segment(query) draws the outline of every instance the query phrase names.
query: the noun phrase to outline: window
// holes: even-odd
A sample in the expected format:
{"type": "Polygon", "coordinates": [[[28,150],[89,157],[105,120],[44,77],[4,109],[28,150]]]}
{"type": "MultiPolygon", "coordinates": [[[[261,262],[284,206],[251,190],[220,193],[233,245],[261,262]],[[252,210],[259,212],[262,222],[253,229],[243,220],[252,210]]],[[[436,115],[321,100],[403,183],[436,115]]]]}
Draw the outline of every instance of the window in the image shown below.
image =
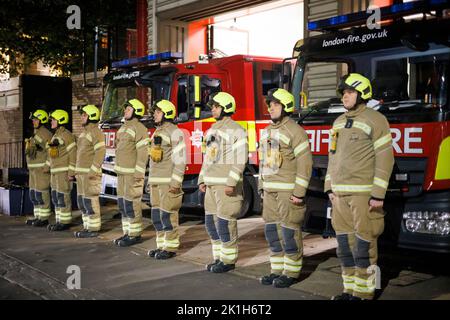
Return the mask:
{"type": "MultiPolygon", "coordinates": [[[[188,76],[185,75],[178,78],[178,87],[177,104],[179,121],[187,121],[194,117],[194,112],[193,107],[189,108],[189,96],[194,95],[194,89],[193,85],[188,85],[188,76]]],[[[210,109],[207,105],[209,100],[209,96],[214,93],[221,91],[221,83],[220,79],[215,78],[211,78],[205,74],[200,77],[201,92],[200,90],[200,105],[201,109],[200,118],[206,118],[211,117],[211,113],[210,109]]]]}

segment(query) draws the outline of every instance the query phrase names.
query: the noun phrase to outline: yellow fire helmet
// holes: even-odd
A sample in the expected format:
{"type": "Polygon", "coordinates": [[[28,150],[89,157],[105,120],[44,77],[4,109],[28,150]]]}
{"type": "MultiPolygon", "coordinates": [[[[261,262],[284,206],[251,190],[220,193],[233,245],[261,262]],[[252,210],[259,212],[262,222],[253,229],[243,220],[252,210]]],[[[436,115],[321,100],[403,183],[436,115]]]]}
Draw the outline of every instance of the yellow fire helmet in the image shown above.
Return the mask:
{"type": "Polygon", "coordinates": [[[133,108],[134,109],[134,113],[135,115],[140,117],[144,116],[145,108],[144,104],[140,101],[137,99],[130,99],[132,100],[128,100],[125,104],[125,107],[129,106],[133,108]]]}
{"type": "Polygon", "coordinates": [[[153,106],[153,110],[155,108],[159,108],[164,114],[164,118],[167,119],[174,119],[175,117],[176,109],[172,102],[168,101],[169,100],[161,99],[163,100],[156,101],[153,106]]]}
{"type": "Polygon", "coordinates": [[[48,114],[45,110],[41,109],[37,109],[30,115],[30,119],[35,119],[33,118],[40,120],[40,123],[43,124],[48,123],[49,119],[49,115],[48,114]]]}
{"type": "Polygon", "coordinates": [[[284,89],[280,88],[273,88],[268,91],[268,95],[266,97],[266,102],[268,107],[270,107],[270,102],[273,101],[279,103],[283,106],[283,110],[287,113],[291,113],[294,111],[295,105],[294,101],[294,97],[291,93],[284,89]]]}
{"type": "Polygon", "coordinates": [[[87,105],[80,108],[80,113],[85,113],[88,115],[88,119],[94,121],[99,121],[100,119],[100,110],[94,105],[87,105]]]}
{"type": "Polygon", "coordinates": [[[351,89],[355,90],[360,93],[362,100],[369,100],[372,96],[372,88],[370,80],[360,74],[356,73],[351,73],[341,78],[341,80],[336,90],[339,97],[342,97],[344,89],[351,89]]]}
{"type": "Polygon", "coordinates": [[[218,93],[214,93],[209,96],[208,106],[211,107],[215,104],[219,105],[223,108],[223,112],[228,114],[232,114],[235,113],[236,109],[236,105],[234,97],[230,94],[225,92],[216,92],[218,93]]]}
{"type": "Polygon", "coordinates": [[[57,109],[50,114],[50,118],[52,118],[56,120],[59,125],[61,125],[69,123],[69,114],[65,110],[57,109]]]}

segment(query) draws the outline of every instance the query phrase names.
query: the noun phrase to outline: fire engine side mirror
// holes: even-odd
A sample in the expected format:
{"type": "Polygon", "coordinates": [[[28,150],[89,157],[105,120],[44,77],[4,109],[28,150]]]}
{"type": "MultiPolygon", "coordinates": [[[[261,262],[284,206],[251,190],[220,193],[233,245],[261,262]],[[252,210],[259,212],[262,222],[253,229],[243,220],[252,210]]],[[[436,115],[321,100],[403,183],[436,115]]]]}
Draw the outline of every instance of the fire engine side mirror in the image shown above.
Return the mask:
{"type": "Polygon", "coordinates": [[[192,76],[190,77],[189,78],[189,84],[190,88],[189,93],[189,107],[194,109],[194,117],[195,119],[199,119],[201,115],[201,91],[200,76],[192,76]]]}

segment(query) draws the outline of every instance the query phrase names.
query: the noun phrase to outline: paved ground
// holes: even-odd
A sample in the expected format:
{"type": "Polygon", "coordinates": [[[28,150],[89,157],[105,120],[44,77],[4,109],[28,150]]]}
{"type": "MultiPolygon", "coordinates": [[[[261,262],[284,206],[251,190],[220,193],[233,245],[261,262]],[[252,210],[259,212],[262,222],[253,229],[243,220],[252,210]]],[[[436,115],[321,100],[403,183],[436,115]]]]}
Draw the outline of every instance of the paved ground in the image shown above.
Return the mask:
{"type": "MultiPolygon", "coordinates": [[[[300,282],[288,289],[277,289],[260,285],[256,279],[269,271],[267,246],[263,235],[263,221],[259,216],[239,220],[240,256],[236,270],[226,274],[217,275],[206,272],[203,266],[211,260],[211,250],[208,238],[201,219],[182,219],[180,228],[182,248],[177,258],[167,261],[158,261],[147,257],[145,252],[155,247],[155,233],[148,218],[145,218],[144,242],[131,248],[116,248],[111,240],[121,235],[120,221],[111,218],[116,211],[115,206],[102,207],[104,231],[99,239],[75,239],[71,232],[51,233],[44,229],[24,226],[25,217],[11,217],[0,215],[0,299],[163,299],[168,300],[189,299],[202,300],[207,299],[296,300],[327,299],[341,291],[339,264],[335,256],[336,239],[323,239],[316,235],[305,235],[304,240],[305,259],[300,282]],[[66,281],[71,275],[66,270],[73,264],[81,269],[81,290],[67,290],[66,281]]],[[[380,299],[450,299],[450,259],[448,255],[431,255],[417,252],[383,248],[380,257],[382,276],[380,299]]],[[[79,213],[75,213],[77,224],[81,223],[79,213]]],[[[80,225],[72,227],[72,231],[80,229],[80,225]]]]}

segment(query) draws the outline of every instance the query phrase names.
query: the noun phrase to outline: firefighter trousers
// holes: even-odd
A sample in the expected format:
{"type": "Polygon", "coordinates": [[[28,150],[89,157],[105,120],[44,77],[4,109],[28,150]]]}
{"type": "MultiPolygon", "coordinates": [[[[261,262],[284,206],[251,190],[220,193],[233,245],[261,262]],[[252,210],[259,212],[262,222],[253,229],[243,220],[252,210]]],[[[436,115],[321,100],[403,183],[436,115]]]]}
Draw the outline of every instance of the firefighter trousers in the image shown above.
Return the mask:
{"type": "Polygon", "coordinates": [[[183,192],[175,194],[169,192],[170,186],[168,185],[151,185],[150,191],[151,201],[151,219],[156,231],[156,243],[158,249],[174,252],[178,250],[180,244],[178,228],[179,224],[179,209],[181,208],[183,196],[183,192]]]}
{"type": "Polygon", "coordinates": [[[67,172],[60,172],[51,174],[51,197],[55,208],[56,220],[57,223],[66,224],[70,224],[72,221],[72,213],[71,198],[72,182],[69,181],[67,172]]]}
{"type": "Polygon", "coordinates": [[[205,225],[207,232],[211,239],[213,256],[214,260],[219,260],[226,264],[235,264],[238,257],[238,241],[237,218],[242,206],[243,200],[243,195],[242,182],[235,187],[235,194],[231,196],[225,195],[225,190],[226,186],[207,186],[205,197],[205,225]]]}
{"type": "Polygon", "coordinates": [[[303,248],[301,227],[304,219],[306,208],[305,204],[299,205],[295,205],[290,202],[292,192],[288,191],[276,192],[270,192],[264,191],[263,208],[263,218],[265,222],[265,236],[269,246],[270,250],[271,273],[278,274],[282,274],[294,278],[298,278],[302,267],[303,248]]]}
{"type": "Polygon", "coordinates": [[[99,196],[101,189],[101,175],[76,174],[77,186],[77,202],[78,206],[82,213],[83,225],[84,230],[87,230],[91,232],[95,232],[101,230],[101,216],[100,209],[99,196]]]}
{"type": "Polygon", "coordinates": [[[332,215],[332,224],[335,231],[338,244],[337,255],[341,264],[344,292],[351,294],[364,299],[372,299],[374,295],[377,283],[381,275],[377,266],[377,240],[384,229],[384,211],[382,208],[369,210],[369,205],[370,195],[347,195],[345,196],[336,196],[332,203],[333,208],[332,215]]]}
{"type": "Polygon", "coordinates": [[[132,174],[128,175],[118,174],[117,181],[117,193],[119,210],[122,216],[122,227],[123,233],[133,237],[141,236],[143,230],[141,201],[143,192],[144,179],[135,178],[132,174]]]}
{"type": "Polygon", "coordinates": [[[32,203],[34,207],[34,216],[35,218],[43,221],[48,220],[51,214],[50,191],[50,172],[44,172],[44,168],[34,168],[29,170],[29,196],[32,203]]]}

